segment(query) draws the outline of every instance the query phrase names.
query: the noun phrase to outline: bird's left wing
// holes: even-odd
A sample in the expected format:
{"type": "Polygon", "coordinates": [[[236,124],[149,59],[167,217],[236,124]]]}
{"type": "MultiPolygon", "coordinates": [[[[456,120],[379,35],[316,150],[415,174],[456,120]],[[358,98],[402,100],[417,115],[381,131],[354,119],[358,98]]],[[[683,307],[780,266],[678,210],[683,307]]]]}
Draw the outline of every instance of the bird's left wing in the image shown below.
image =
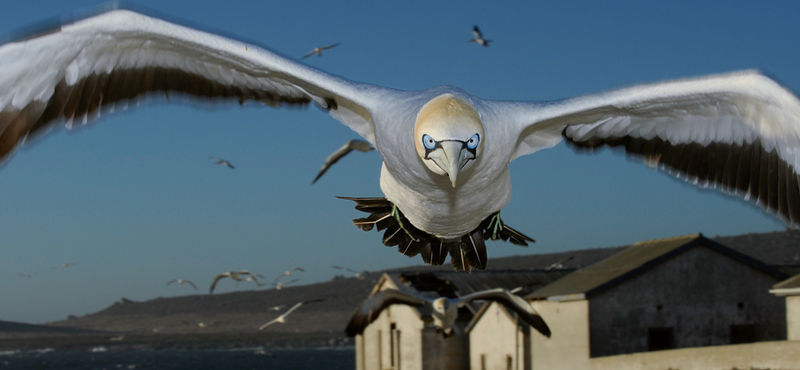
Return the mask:
{"type": "Polygon", "coordinates": [[[422,306],[430,301],[425,298],[409,293],[394,289],[385,289],[376,293],[360,304],[356,309],[351,319],[346,328],[347,334],[351,336],[362,333],[365,328],[373,321],[378,318],[381,312],[386,308],[394,304],[402,304],[414,306],[422,306]]]}
{"type": "Polygon", "coordinates": [[[576,148],[594,149],[605,146],[621,147],[630,155],[641,159],[649,165],[664,170],[699,186],[716,188],[754,202],[794,227],[800,227],[800,187],[796,168],[800,165],[800,100],[790,91],[757,71],[742,71],[734,73],[643,85],[582,97],[547,103],[521,102],[503,102],[503,111],[513,123],[511,130],[516,137],[516,146],[511,159],[556,145],[564,138],[576,148]]]}
{"type": "Polygon", "coordinates": [[[4,163],[19,145],[32,135],[48,131],[55,123],[65,121],[68,128],[146,97],[158,97],[168,99],[173,94],[208,100],[256,101],[271,106],[317,104],[374,145],[375,138],[371,108],[380,101],[380,96],[393,90],[373,85],[357,83],[328,74],[285,58],[265,49],[126,10],[114,10],[61,26],[54,30],[25,39],[0,45],[0,164],[4,163]]]}
{"type": "Polygon", "coordinates": [[[501,288],[494,289],[476,292],[459,298],[458,300],[460,305],[473,300],[485,300],[494,301],[502,304],[507,308],[512,310],[518,314],[520,318],[526,322],[542,334],[548,337],[551,337],[551,331],[545,322],[535,309],[527,302],[522,298],[513,294],[506,290],[501,288]]]}

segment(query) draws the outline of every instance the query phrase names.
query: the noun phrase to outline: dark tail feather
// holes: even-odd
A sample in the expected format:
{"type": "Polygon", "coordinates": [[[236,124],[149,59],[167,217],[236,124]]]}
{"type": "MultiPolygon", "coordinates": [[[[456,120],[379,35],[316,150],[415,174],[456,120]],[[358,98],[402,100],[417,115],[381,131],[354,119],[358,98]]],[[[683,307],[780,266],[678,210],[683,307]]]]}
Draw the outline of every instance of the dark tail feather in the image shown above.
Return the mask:
{"type": "Polygon", "coordinates": [[[486,247],[484,242],[483,233],[479,230],[476,231],[463,237],[460,246],[469,262],[472,266],[480,270],[486,269],[487,257],[486,247]]]}

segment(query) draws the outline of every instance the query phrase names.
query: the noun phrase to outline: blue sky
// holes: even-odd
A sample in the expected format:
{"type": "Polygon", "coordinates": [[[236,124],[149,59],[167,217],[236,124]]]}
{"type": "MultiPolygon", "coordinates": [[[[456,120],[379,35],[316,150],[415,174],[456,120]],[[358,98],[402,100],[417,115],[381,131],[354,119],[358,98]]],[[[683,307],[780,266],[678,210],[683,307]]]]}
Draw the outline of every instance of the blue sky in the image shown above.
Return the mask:
{"type": "MultiPolygon", "coordinates": [[[[0,319],[39,323],[97,311],[122,298],[141,300],[196,293],[189,287],[164,284],[173,277],[195,281],[205,293],[215,273],[249,268],[270,278],[295,265],[308,269],[299,283],[326,281],[339,272],[330,265],[343,265],[359,270],[375,270],[423,263],[381,245],[379,233],[358,231],[349,220],[360,216],[351,203],[333,196],[381,196],[378,181],[381,160],[375,152],[348,156],[313,186],[309,185],[326,156],[356,134],[319,110],[228,106],[220,109],[159,101],[102,118],[90,126],[68,132],[62,128],[24,147],[0,171],[0,297],[0,319]],[[211,155],[231,160],[237,170],[212,165],[211,155]],[[80,262],[66,269],[52,269],[66,262],[80,262]]],[[[766,72],[794,91],[800,90],[799,3],[722,1],[653,3],[632,1],[600,2],[432,1],[194,1],[124,3],[166,19],[245,40],[297,59],[316,46],[340,42],[341,46],[305,60],[311,66],[354,80],[413,90],[446,84],[458,86],[485,99],[553,100],[646,82],[755,68],[766,72]],[[493,43],[488,49],[466,42],[475,23],[493,43]]],[[[608,150],[596,155],[577,154],[562,146],[517,159],[511,166],[514,195],[502,214],[506,223],[538,240],[529,249],[498,242],[488,244],[490,257],[623,245],[646,239],[701,232],[709,236],[780,230],[786,226],[751,205],[713,191],[699,190],[608,150]]],[[[100,3],[96,1],[32,1],[1,4],[0,34],[7,35],[38,23],[50,22],[100,3]]],[[[220,282],[219,293],[252,288],[248,285],[220,282]]]]}

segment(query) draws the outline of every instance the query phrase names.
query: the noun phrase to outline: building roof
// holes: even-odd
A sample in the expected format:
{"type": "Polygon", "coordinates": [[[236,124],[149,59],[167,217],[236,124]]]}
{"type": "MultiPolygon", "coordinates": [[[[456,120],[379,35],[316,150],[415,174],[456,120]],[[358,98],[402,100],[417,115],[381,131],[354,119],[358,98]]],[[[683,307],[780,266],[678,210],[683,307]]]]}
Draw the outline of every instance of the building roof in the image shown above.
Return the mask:
{"type": "MultiPolygon", "coordinates": [[[[418,271],[385,273],[376,285],[370,296],[387,287],[397,286],[399,290],[434,298],[443,297],[455,298],[479,291],[497,288],[503,288],[509,290],[518,289],[516,294],[524,296],[526,292],[531,292],[540,288],[569,274],[575,270],[560,269],[551,271],[539,270],[531,270],[485,271],[470,273],[452,271],[438,271],[422,272],[418,271]]],[[[484,301],[475,301],[461,308],[458,321],[469,321],[480,309],[484,301]]],[[[431,307],[427,305],[422,307],[415,307],[421,318],[425,318],[431,316],[431,307]]]]}
{"type": "Polygon", "coordinates": [[[773,289],[769,291],[775,295],[782,296],[789,296],[800,295],[800,274],[798,274],[773,286],[773,289]]]}
{"type": "Polygon", "coordinates": [[[606,259],[573,273],[526,296],[527,299],[571,300],[578,299],[588,299],[591,295],[596,294],[611,288],[646,271],[655,266],[695,246],[704,246],[716,251],[775,277],[779,279],[785,279],[787,275],[759,261],[704,237],[700,234],[693,234],[683,236],[640,242],[606,259]]]}

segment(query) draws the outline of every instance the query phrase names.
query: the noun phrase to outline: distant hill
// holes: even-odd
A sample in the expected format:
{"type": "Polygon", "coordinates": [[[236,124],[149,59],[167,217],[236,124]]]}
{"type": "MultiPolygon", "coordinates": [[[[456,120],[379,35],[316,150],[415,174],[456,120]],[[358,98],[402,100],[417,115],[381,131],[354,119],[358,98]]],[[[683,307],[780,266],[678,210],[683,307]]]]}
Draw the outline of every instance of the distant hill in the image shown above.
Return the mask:
{"type": "MultiPolygon", "coordinates": [[[[344,337],[344,328],[355,308],[371,292],[376,280],[384,271],[368,274],[371,279],[337,278],[327,282],[285,288],[281,290],[259,290],[210,295],[196,295],[168,298],[158,298],[142,302],[123,299],[96,313],[44,325],[33,325],[0,321],[0,348],[41,347],[80,348],[99,345],[112,346],[145,346],[149,348],[274,346],[288,347],[352,344],[352,339],[344,337]],[[296,303],[324,297],[324,302],[305,305],[293,313],[284,325],[273,325],[259,335],[256,329],[296,303]],[[268,308],[283,305],[283,309],[274,312],[268,308]]],[[[800,230],[713,238],[721,243],[791,274],[800,272],[800,230]]],[[[615,254],[626,247],[613,247],[490,259],[487,271],[540,270],[556,267],[570,270],[585,267],[615,254]]],[[[386,271],[393,272],[417,272],[451,270],[449,265],[438,267],[420,265],[386,271]]]]}

